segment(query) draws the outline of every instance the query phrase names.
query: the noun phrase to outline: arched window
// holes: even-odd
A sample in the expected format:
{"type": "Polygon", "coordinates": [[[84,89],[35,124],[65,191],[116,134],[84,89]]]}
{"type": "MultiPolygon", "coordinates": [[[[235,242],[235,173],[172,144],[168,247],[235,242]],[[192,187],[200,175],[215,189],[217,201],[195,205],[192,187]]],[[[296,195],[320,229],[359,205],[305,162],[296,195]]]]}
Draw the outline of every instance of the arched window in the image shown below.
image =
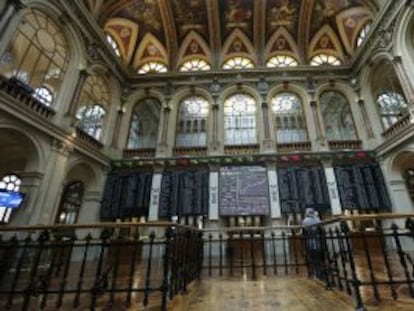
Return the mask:
{"type": "Polygon", "coordinates": [[[179,71],[183,72],[194,71],[207,71],[211,69],[211,65],[204,60],[199,58],[194,58],[184,63],[180,66],[179,71]]]}
{"type": "Polygon", "coordinates": [[[278,55],[273,57],[272,57],[267,61],[266,66],[267,67],[271,68],[280,67],[294,67],[298,66],[298,61],[294,58],[290,56],[286,55],[278,55]]]}
{"type": "Polygon", "coordinates": [[[168,71],[168,69],[166,65],[160,62],[152,61],[144,64],[138,69],[138,73],[140,74],[155,73],[164,73],[168,71]]]}
{"type": "Polygon", "coordinates": [[[157,143],[158,129],[159,125],[161,104],[156,98],[145,98],[135,105],[132,115],[127,146],[127,149],[155,148],[157,143]]]}
{"type": "Polygon", "coordinates": [[[371,23],[366,23],[368,24],[365,24],[359,33],[357,37],[356,46],[359,47],[363,43],[367,36],[371,26],[371,23]]]}
{"type": "Polygon", "coordinates": [[[311,66],[330,65],[335,66],[339,66],[341,65],[341,61],[336,57],[332,55],[324,54],[320,54],[315,56],[311,59],[310,64],[311,66]]]}
{"type": "MultiPolygon", "coordinates": [[[[0,65],[0,74],[10,78],[15,78],[28,85],[33,89],[42,89],[44,85],[51,85],[53,89],[52,99],[56,98],[57,93],[61,86],[68,64],[70,53],[66,38],[61,30],[55,22],[42,12],[33,9],[26,11],[19,26],[6,51],[2,58],[0,65]]],[[[38,92],[33,94],[37,96],[38,92]]]]}
{"type": "Polygon", "coordinates": [[[414,169],[407,169],[405,173],[405,179],[407,187],[410,197],[413,203],[414,201],[414,169]]]}
{"type": "Polygon", "coordinates": [[[209,104],[207,100],[199,96],[192,96],[184,99],[180,104],[178,115],[177,127],[176,142],[176,147],[197,146],[206,146],[207,119],[209,110],[209,104]]]}
{"type": "Polygon", "coordinates": [[[86,80],[83,86],[81,95],[79,101],[79,108],[76,116],[80,121],[78,127],[88,134],[96,139],[100,139],[104,124],[104,118],[106,114],[106,110],[109,106],[109,95],[107,83],[105,81],[101,76],[94,74],[90,74],[86,80]]]}
{"type": "Polygon", "coordinates": [[[224,117],[225,139],[225,145],[236,145],[253,144],[257,143],[256,122],[256,102],[253,97],[245,93],[238,93],[227,98],[224,103],[224,117]]]}
{"type": "MultiPolygon", "coordinates": [[[[20,190],[21,181],[20,177],[15,174],[6,174],[0,181],[0,191],[17,192],[20,190]]],[[[10,207],[2,206],[0,202],[0,223],[7,223],[10,221],[10,217],[14,209],[10,207]]]]}
{"type": "Polygon", "coordinates": [[[229,59],[223,64],[222,68],[227,70],[228,69],[245,69],[254,68],[254,64],[253,63],[249,58],[237,56],[229,59]]]}
{"type": "Polygon", "coordinates": [[[325,91],[320,97],[320,105],[325,131],[326,138],[331,141],[340,140],[352,140],[356,139],[356,134],[352,115],[348,101],[343,94],[336,91],[325,91]]]}
{"type": "Polygon", "coordinates": [[[106,39],[109,44],[112,48],[115,54],[119,57],[121,57],[121,54],[119,46],[115,39],[109,34],[106,34],[106,39]]]}
{"type": "Polygon", "coordinates": [[[98,105],[94,105],[92,106],[84,106],[79,109],[77,113],[77,117],[80,121],[79,128],[81,129],[89,135],[93,137],[99,141],[103,127],[104,119],[106,113],[102,106],[98,105]]]}
{"type": "Polygon", "coordinates": [[[60,204],[59,209],[56,220],[56,223],[61,224],[72,224],[76,223],[81,206],[84,192],[84,184],[80,181],[76,181],[67,185],[64,189],[60,204]]]}
{"type": "Polygon", "coordinates": [[[44,104],[44,105],[49,106],[52,104],[53,100],[53,93],[46,87],[40,87],[35,89],[33,97],[35,98],[44,104]]]}
{"type": "Polygon", "coordinates": [[[286,93],[281,93],[272,98],[271,103],[271,107],[274,114],[275,126],[276,139],[278,143],[302,142],[308,140],[306,125],[303,114],[301,101],[296,94],[284,92],[286,93]]]}
{"type": "Polygon", "coordinates": [[[397,122],[403,115],[407,113],[407,104],[404,98],[401,94],[394,92],[389,91],[383,93],[379,95],[376,101],[379,108],[380,113],[383,124],[385,129],[389,128],[391,126],[397,122]]]}

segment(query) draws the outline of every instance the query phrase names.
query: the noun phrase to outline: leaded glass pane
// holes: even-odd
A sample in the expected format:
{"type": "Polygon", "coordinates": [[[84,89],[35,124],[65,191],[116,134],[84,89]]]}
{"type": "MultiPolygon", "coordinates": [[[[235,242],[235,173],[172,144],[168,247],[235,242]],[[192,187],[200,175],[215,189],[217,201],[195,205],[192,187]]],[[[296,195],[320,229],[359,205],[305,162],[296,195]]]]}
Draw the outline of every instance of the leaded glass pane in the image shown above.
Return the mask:
{"type": "Polygon", "coordinates": [[[253,144],[257,143],[256,122],[256,103],[253,97],[247,94],[242,93],[233,95],[227,98],[224,104],[224,117],[225,139],[225,144],[230,145],[236,145],[253,144]]]}
{"type": "Polygon", "coordinates": [[[84,186],[81,181],[77,181],[71,183],[65,187],[61,201],[57,218],[56,223],[63,224],[72,224],[76,223],[81,206],[83,197],[84,190],[84,186]]]}
{"type": "Polygon", "coordinates": [[[296,59],[290,56],[286,55],[278,55],[269,59],[266,64],[266,67],[272,68],[279,67],[293,67],[298,66],[298,63],[296,59]]]}
{"type": "Polygon", "coordinates": [[[192,71],[207,71],[211,69],[211,66],[205,60],[197,58],[196,58],[188,61],[181,65],[181,66],[179,69],[179,71],[185,72],[192,71]]]}
{"type": "Polygon", "coordinates": [[[331,141],[338,140],[354,140],[357,138],[351,111],[348,101],[345,96],[338,92],[334,91],[327,91],[322,94],[320,98],[320,104],[325,131],[326,138],[331,141]]]}
{"type": "Polygon", "coordinates": [[[95,105],[93,106],[83,106],[78,110],[77,117],[80,121],[79,127],[85,132],[96,139],[99,140],[101,136],[104,120],[105,115],[106,113],[104,109],[99,105],[95,105]]]}
{"type": "Polygon", "coordinates": [[[306,125],[303,115],[301,101],[294,93],[281,93],[272,98],[271,102],[274,115],[276,139],[278,143],[302,142],[308,140],[306,125]]]}
{"type": "Polygon", "coordinates": [[[3,190],[18,192],[20,188],[21,182],[21,181],[20,177],[14,174],[7,174],[9,175],[5,175],[0,182],[0,189],[3,190]]]}
{"type": "Polygon", "coordinates": [[[134,108],[131,121],[127,146],[127,149],[155,148],[157,143],[161,104],[157,99],[153,98],[146,98],[139,102],[134,108]]]}
{"type": "Polygon", "coordinates": [[[339,66],[341,65],[341,61],[336,57],[332,55],[324,54],[320,54],[315,56],[311,59],[310,64],[311,66],[330,65],[335,66],[339,66]]]}
{"type": "Polygon", "coordinates": [[[385,92],[379,95],[377,99],[377,104],[379,108],[383,124],[385,128],[388,128],[397,122],[401,117],[407,113],[407,104],[404,98],[401,94],[394,92],[388,91],[390,92],[385,92]]]}
{"type": "Polygon", "coordinates": [[[176,145],[177,147],[190,146],[205,146],[207,139],[207,120],[209,109],[209,102],[200,96],[193,96],[183,100],[180,105],[177,123],[176,145]]]}
{"type": "Polygon", "coordinates": [[[244,69],[253,68],[254,66],[253,62],[249,59],[244,57],[240,57],[238,56],[229,59],[223,64],[222,68],[225,69],[244,69]]]}
{"type": "Polygon", "coordinates": [[[151,62],[146,63],[139,68],[138,72],[139,74],[156,73],[164,73],[168,71],[167,66],[164,64],[160,62],[151,61],[151,62]]]}
{"type": "Polygon", "coordinates": [[[371,26],[371,24],[369,23],[364,26],[363,27],[360,32],[357,38],[356,46],[358,47],[363,43],[367,36],[371,26]]]}
{"type": "MultiPolygon", "coordinates": [[[[70,55],[69,47],[63,33],[56,23],[45,14],[37,10],[27,10],[23,16],[21,21],[5,53],[1,56],[0,69],[0,74],[9,78],[14,78],[28,85],[33,89],[43,88],[47,85],[53,100],[56,96],[61,86],[62,81],[67,68],[70,55]]],[[[46,104],[50,105],[53,103],[46,100],[40,100],[46,104]]],[[[35,97],[40,94],[34,93],[35,97]]]]}
{"type": "Polygon", "coordinates": [[[106,37],[107,41],[112,48],[115,54],[119,57],[121,56],[120,49],[117,43],[113,37],[111,35],[107,34],[106,37]]]}
{"type": "Polygon", "coordinates": [[[50,106],[53,101],[53,95],[51,91],[48,88],[42,87],[35,89],[33,97],[35,98],[47,106],[50,106]]]}

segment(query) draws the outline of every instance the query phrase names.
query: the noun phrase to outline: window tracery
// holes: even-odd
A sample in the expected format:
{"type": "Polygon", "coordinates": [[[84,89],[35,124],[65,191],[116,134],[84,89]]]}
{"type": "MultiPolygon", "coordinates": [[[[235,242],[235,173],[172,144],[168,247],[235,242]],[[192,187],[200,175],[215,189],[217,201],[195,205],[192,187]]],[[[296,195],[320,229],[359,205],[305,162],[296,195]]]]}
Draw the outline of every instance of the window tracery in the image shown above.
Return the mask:
{"type": "Polygon", "coordinates": [[[358,47],[362,45],[362,44],[365,40],[369,32],[371,25],[372,24],[368,23],[367,24],[363,26],[363,27],[359,33],[357,38],[356,45],[358,47]]]}
{"type": "Polygon", "coordinates": [[[121,57],[121,54],[119,46],[115,39],[109,34],[106,34],[106,39],[109,44],[113,50],[115,54],[119,57],[121,57]]]}
{"type": "Polygon", "coordinates": [[[138,69],[138,73],[140,74],[157,73],[164,73],[168,71],[168,69],[166,65],[160,62],[152,61],[151,61],[144,64],[138,69]]]}
{"type": "Polygon", "coordinates": [[[52,104],[53,100],[53,93],[46,87],[40,87],[35,89],[33,97],[40,101],[42,103],[47,106],[49,106],[52,104]]]}
{"type": "Polygon", "coordinates": [[[271,99],[272,110],[274,115],[276,139],[278,143],[301,142],[308,140],[306,125],[303,115],[301,101],[298,96],[292,93],[285,92],[278,94],[271,99]]]}
{"type": "Polygon", "coordinates": [[[294,67],[298,66],[298,61],[294,58],[290,56],[286,55],[278,55],[273,57],[272,57],[267,61],[266,66],[267,67],[271,68],[280,67],[294,67]]]}
{"type": "Polygon", "coordinates": [[[226,70],[237,69],[245,69],[254,68],[254,64],[249,58],[237,56],[227,60],[223,65],[222,68],[226,70]]]}
{"type": "Polygon", "coordinates": [[[209,104],[207,100],[199,96],[192,96],[184,99],[180,104],[177,126],[176,143],[176,147],[202,146],[206,146],[207,140],[207,119],[209,111],[209,104]]]}
{"type": "Polygon", "coordinates": [[[204,60],[199,58],[196,58],[189,60],[184,63],[180,66],[179,71],[183,72],[196,71],[206,71],[211,70],[211,66],[204,60]]]}
{"type": "Polygon", "coordinates": [[[251,95],[244,93],[237,93],[227,98],[224,103],[224,117],[225,139],[225,144],[230,145],[236,145],[253,144],[257,143],[256,122],[256,101],[251,95]]]}
{"type": "Polygon", "coordinates": [[[390,127],[398,121],[403,115],[407,113],[407,104],[404,98],[401,94],[392,91],[384,92],[378,96],[376,101],[379,108],[380,113],[383,125],[386,129],[390,127]]]}
{"type": "Polygon", "coordinates": [[[335,56],[327,54],[320,54],[315,56],[311,59],[310,64],[312,66],[317,66],[326,65],[339,66],[341,65],[341,61],[335,56]]]}

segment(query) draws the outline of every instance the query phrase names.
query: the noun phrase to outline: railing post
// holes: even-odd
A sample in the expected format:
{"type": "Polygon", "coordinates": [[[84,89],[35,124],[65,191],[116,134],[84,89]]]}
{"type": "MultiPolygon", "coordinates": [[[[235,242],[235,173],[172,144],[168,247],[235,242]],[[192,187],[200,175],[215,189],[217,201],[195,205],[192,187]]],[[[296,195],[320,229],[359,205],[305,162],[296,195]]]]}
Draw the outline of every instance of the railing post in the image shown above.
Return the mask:
{"type": "Polygon", "coordinates": [[[346,248],[351,269],[352,277],[352,284],[354,288],[354,292],[356,300],[356,309],[359,311],[364,311],[366,310],[363,304],[361,295],[360,290],[361,283],[357,275],[353,256],[351,243],[349,234],[350,230],[348,225],[346,221],[342,221],[341,223],[341,227],[343,234],[344,232],[344,237],[346,248]]]}
{"type": "Polygon", "coordinates": [[[171,248],[170,250],[171,244],[170,246],[171,238],[173,233],[173,229],[170,225],[166,230],[165,237],[165,251],[164,255],[163,272],[163,279],[161,291],[162,295],[161,311],[167,311],[167,307],[168,287],[169,289],[168,283],[170,271],[169,267],[170,265],[169,259],[171,248]]]}
{"type": "Polygon", "coordinates": [[[151,232],[149,237],[150,237],[149,251],[147,263],[147,268],[145,277],[145,281],[144,298],[143,303],[144,307],[147,307],[149,298],[150,288],[150,282],[152,263],[152,257],[155,234],[154,232],[151,232]]]}

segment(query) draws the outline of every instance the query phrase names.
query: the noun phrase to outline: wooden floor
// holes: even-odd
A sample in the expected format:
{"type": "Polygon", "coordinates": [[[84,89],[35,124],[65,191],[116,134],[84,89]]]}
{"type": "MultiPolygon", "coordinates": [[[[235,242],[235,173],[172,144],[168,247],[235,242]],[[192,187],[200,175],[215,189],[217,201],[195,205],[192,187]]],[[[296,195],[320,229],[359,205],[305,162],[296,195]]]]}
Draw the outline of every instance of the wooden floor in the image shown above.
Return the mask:
{"type": "MultiPolygon", "coordinates": [[[[188,311],[215,311],[219,310],[232,311],[275,311],[279,310],[298,311],[330,311],[335,310],[340,311],[355,310],[352,299],[340,292],[333,290],[325,290],[322,284],[306,278],[298,277],[284,277],[272,278],[274,277],[256,281],[248,281],[216,279],[203,280],[198,286],[197,292],[190,300],[188,311]]],[[[367,310],[391,310],[410,311],[414,310],[414,302],[410,304],[402,302],[384,301],[378,306],[367,306],[367,310]]]]}

